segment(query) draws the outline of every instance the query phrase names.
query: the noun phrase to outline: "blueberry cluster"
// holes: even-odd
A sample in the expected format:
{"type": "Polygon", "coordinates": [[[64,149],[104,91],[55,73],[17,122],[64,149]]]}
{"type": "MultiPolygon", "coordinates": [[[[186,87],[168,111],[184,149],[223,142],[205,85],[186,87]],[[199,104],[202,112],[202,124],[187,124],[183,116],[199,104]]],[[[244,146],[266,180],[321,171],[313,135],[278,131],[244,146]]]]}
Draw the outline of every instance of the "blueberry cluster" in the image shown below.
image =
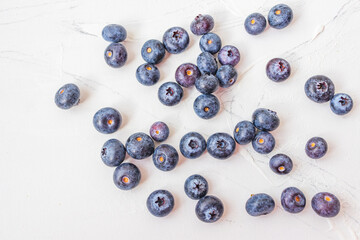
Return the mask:
{"type": "Polygon", "coordinates": [[[104,39],[105,40],[112,43],[105,49],[104,55],[105,61],[109,66],[115,68],[119,68],[126,64],[127,58],[127,51],[124,45],[120,43],[124,41],[127,37],[127,33],[126,29],[122,26],[117,24],[109,24],[103,28],[102,35],[104,39]]]}

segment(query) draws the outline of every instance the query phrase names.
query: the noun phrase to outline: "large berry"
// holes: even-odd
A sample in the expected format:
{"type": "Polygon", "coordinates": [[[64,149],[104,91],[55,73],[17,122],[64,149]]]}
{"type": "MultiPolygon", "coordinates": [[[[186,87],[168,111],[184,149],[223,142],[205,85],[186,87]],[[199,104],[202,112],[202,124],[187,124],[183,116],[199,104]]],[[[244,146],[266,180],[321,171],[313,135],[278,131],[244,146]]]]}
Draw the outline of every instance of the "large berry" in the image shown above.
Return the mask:
{"type": "Polygon", "coordinates": [[[201,75],[201,74],[197,66],[191,63],[183,63],[185,64],[181,64],[177,69],[175,73],[175,79],[179,85],[180,84],[182,87],[186,87],[186,88],[194,85],[197,78],[198,79],[201,75]]]}
{"type": "Polygon", "coordinates": [[[184,185],[184,190],[187,196],[192,199],[196,200],[201,198],[205,196],[207,194],[208,190],[208,183],[206,179],[200,175],[196,174],[194,174],[187,178],[184,185]]]}
{"type": "Polygon", "coordinates": [[[288,6],[284,4],[277,4],[279,5],[275,5],[269,12],[268,17],[268,21],[270,26],[276,29],[282,29],[289,25],[293,18],[293,14],[292,9],[288,6]]]}
{"type": "Polygon", "coordinates": [[[353,106],[353,101],[351,97],[347,94],[343,93],[337,93],[339,94],[335,94],[333,98],[331,99],[330,103],[330,107],[331,109],[335,114],[342,115],[346,114],[351,111],[351,110],[353,106]]]}
{"type": "Polygon", "coordinates": [[[135,188],[139,183],[141,178],[141,174],[139,169],[134,164],[130,163],[121,163],[115,170],[113,176],[113,180],[115,184],[119,189],[124,190],[129,190],[135,188]]]}
{"type": "Polygon", "coordinates": [[[291,159],[291,158],[284,154],[276,154],[270,159],[269,164],[271,170],[277,174],[282,175],[287,174],[291,171],[293,167],[293,163],[291,159]]]}
{"type": "Polygon", "coordinates": [[[197,61],[197,65],[199,69],[202,74],[216,74],[218,67],[217,62],[214,56],[211,54],[207,52],[203,52],[198,56],[197,61]]]}
{"type": "Polygon", "coordinates": [[[231,86],[236,82],[238,74],[237,73],[237,72],[232,65],[223,65],[217,70],[216,75],[219,81],[219,83],[220,87],[225,88],[227,88],[231,86]]]}
{"type": "Polygon", "coordinates": [[[289,188],[284,189],[281,195],[281,204],[285,211],[289,212],[290,213],[298,213],[302,211],[305,207],[306,203],[306,199],[305,196],[302,191],[295,187],[287,187],[289,188]]]}
{"type": "Polygon", "coordinates": [[[334,217],[339,213],[340,209],[340,202],[338,198],[333,194],[326,192],[320,192],[315,195],[312,199],[311,204],[313,209],[319,216],[328,218],[330,217],[334,217]]]}
{"type": "Polygon", "coordinates": [[[266,215],[270,213],[274,210],[275,206],[275,203],[272,197],[267,194],[263,193],[258,193],[260,194],[255,194],[250,197],[247,201],[245,207],[248,214],[252,216],[257,216],[266,215]]]}
{"type": "Polygon", "coordinates": [[[278,116],[277,117],[277,113],[269,109],[261,108],[255,110],[252,116],[253,123],[255,127],[261,130],[268,131],[272,131],[276,129],[279,125],[280,124],[280,120],[278,116]]]}
{"type": "Polygon", "coordinates": [[[239,63],[240,59],[240,53],[238,49],[234,46],[228,45],[226,45],[219,51],[218,56],[219,62],[223,65],[230,65],[234,66],[239,63]]]}
{"type": "Polygon", "coordinates": [[[108,65],[114,68],[118,68],[123,66],[126,63],[127,59],[127,52],[125,47],[120,43],[112,43],[105,49],[104,56],[105,60],[108,65]]]}
{"type": "Polygon", "coordinates": [[[318,137],[314,137],[310,139],[309,139],[306,144],[305,149],[306,154],[311,158],[316,159],[318,159],[322,157],[326,154],[328,148],[327,143],[324,138],[318,137]]]}
{"type": "Polygon", "coordinates": [[[202,222],[210,223],[215,222],[219,220],[223,214],[224,210],[224,208],[223,204],[220,199],[214,196],[209,196],[209,195],[200,199],[196,205],[195,212],[199,220],[204,221],[202,222]]]}
{"type": "Polygon", "coordinates": [[[190,132],[186,134],[181,138],[179,147],[180,151],[184,157],[191,159],[197,158],[201,156],[201,154],[205,151],[206,147],[206,142],[203,136],[196,132],[190,132]]]}
{"type": "Polygon", "coordinates": [[[200,118],[207,119],[213,118],[219,111],[220,107],[220,103],[216,96],[209,94],[208,95],[202,94],[195,99],[193,106],[195,112],[200,118]]]}
{"type": "Polygon", "coordinates": [[[234,140],[229,134],[225,133],[215,133],[208,138],[207,143],[207,150],[210,155],[215,158],[223,160],[228,158],[232,155],[235,150],[236,144],[234,140]]]}
{"type": "Polygon", "coordinates": [[[124,146],[119,140],[115,139],[111,139],[107,141],[106,141],[103,146],[101,152],[101,158],[104,163],[108,166],[112,167],[120,165],[124,160],[126,154],[126,150],[124,146]]]}
{"type": "Polygon", "coordinates": [[[199,45],[202,52],[208,52],[212,54],[215,54],[220,50],[221,46],[221,40],[219,36],[217,34],[213,33],[207,33],[200,38],[199,45]]]}
{"type": "Polygon", "coordinates": [[[261,33],[265,30],[266,26],[266,19],[262,14],[258,13],[251,13],[245,20],[244,25],[247,32],[252,35],[257,35],[261,33]]]}
{"type": "Polygon", "coordinates": [[[181,100],[183,96],[183,91],[182,87],[178,84],[174,82],[166,82],[159,87],[158,93],[158,97],[161,103],[167,106],[173,106],[179,103],[181,100]]]}
{"type": "Polygon", "coordinates": [[[170,132],[168,127],[166,123],[159,121],[152,124],[152,125],[149,132],[151,137],[157,142],[161,142],[165,141],[168,137],[170,132]]]}
{"type": "Polygon", "coordinates": [[[269,79],[275,82],[281,82],[285,80],[289,77],[291,73],[291,69],[290,65],[285,59],[279,58],[273,58],[275,59],[271,59],[267,64],[266,69],[266,73],[269,79]]]}
{"type": "Polygon", "coordinates": [[[108,134],[113,133],[118,130],[122,122],[122,117],[120,113],[115,109],[108,107],[100,109],[96,112],[93,118],[93,124],[95,128],[95,129],[101,133],[108,134]]]}
{"type": "Polygon", "coordinates": [[[154,151],[154,143],[150,136],[144,133],[140,132],[132,134],[127,140],[126,145],[126,147],[127,153],[133,158],[138,160],[146,158],[152,155],[154,151]]]}
{"type": "Polygon", "coordinates": [[[174,203],[175,204],[173,195],[168,191],[166,190],[157,190],[153,192],[152,192],[147,199],[147,200],[146,204],[148,209],[151,214],[157,217],[163,217],[167,215],[171,212],[174,207],[174,203]]]}
{"type": "Polygon", "coordinates": [[[161,144],[156,148],[152,157],[153,158],[153,162],[156,168],[163,171],[168,171],[173,170],[176,166],[178,162],[179,158],[179,156],[175,148],[170,145],[166,144],[161,144]]]}
{"type": "Polygon", "coordinates": [[[159,81],[160,77],[160,72],[156,66],[152,64],[146,63],[139,66],[136,71],[136,77],[138,81],[142,84],[146,86],[150,86],[155,84],[159,81]]]}
{"type": "Polygon", "coordinates": [[[163,43],[165,47],[165,48],[169,53],[176,54],[183,52],[187,47],[189,44],[189,36],[186,30],[180,27],[172,27],[165,32],[163,36],[163,43]]]}
{"type": "Polygon", "coordinates": [[[216,76],[209,74],[205,74],[203,75],[197,79],[196,78],[195,85],[196,89],[203,94],[210,94],[214,92],[218,89],[219,85],[219,81],[216,76]]]}
{"type": "Polygon", "coordinates": [[[153,39],[146,41],[142,47],[141,52],[142,58],[147,62],[151,64],[156,64],[160,63],[163,59],[165,55],[165,48],[163,44],[160,41],[153,39]]]}
{"type": "Polygon", "coordinates": [[[213,29],[214,25],[214,20],[210,15],[204,14],[206,15],[199,14],[199,15],[195,17],[195,19],[191,22],[190,27],[191,30],[193,34],[197,35],[201,35],[205,34],[209,32],[213,29]]]}
{"type": "Polygon", "coordinates": [[[243,145],[247,144],[251,142],[255,136],[256,132],[256,128],[254,126],[252,122],[248,121],[241,121],[235,126],[233,135],[235,140],[238,144],[243,145]]]}
{"type": "Polygon", "coordinates": [[[333,98],[335,90],[335,87],[333,83],[328,77],[321,75],[317,75],[312,77],[307,80],[304,87],[305,93],[309,99],[310,99],[315,102],[320,103],[326,102],[333,98]]]}
{"type": "Polygon", "coordinates": [[[123,26],[116,24],[110,24],[106,26],[105,26],[102,31],[102,36],[104,39],[104,40],[115,43],[121,42],[125,40],[127,36],[127,32],[125,28],[123,26]]]}
{"type": "Polygon", "coordinates": [[[68,109],[78,104],[80,100],[80,90],[75,84],[69,83],[71,84],[66,84],[63,86],[56,92],[55,97],[55,103],[59,108],[64,109],[68,109]]]}
{"type": "Polygon", "coordinates": [[[252,145],[254,150],[259,153],[262,154],[267,154],[271,152],[274,149],[275,145],[275,139],[272,135],[271,133],[265,131],[261,131],[257,133],[252,141],[252,145]]]}

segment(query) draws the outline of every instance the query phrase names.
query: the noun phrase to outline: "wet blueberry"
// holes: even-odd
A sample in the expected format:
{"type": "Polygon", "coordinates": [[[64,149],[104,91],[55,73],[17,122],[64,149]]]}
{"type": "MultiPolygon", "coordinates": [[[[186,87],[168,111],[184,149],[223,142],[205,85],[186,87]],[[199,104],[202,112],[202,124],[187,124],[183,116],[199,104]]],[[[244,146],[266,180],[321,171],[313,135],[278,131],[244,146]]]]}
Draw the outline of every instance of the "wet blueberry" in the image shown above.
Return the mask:
{"type": "Polygon", "coordinates": [[[200,157],[203,152],[205,151],[206,147],[206,142],[202,135],[196,132],[190,132],[186,134],[181,138],[181,139],[179,147],[180,151],[184,157],[191,159],[194,159],[200,157]]]}
{"type": "Polygon", "coordinates": [[[272,197],[267,194],[263,193],[258,193],[260,194],[255,194],[250,197],[247,201],[245,207],[248,214],[252,216],[257,216],[266,215],[270,213],[274,210],[275,206],[275,203],[272,197]]]}
{"type": "Polygon", "coordinates": [[[132,134],[127,140],[126,145],[126,147],[127,153],[133,158],[138,160],[146,158],[152,155],[154,151],[154,143],[150,136],[144,133],[140,132],[132,134]]]}
{"type": "Polygon", "coordinates": [[[335,94],[333,98],[331,99],[330,103],[330,107],[331,109],[335,114],[342,115],[346,114],[351,111],[351,110],[353,106],[353,101],[351,97],[347,94],[343,93],[337,93],[339,94],[335,94]]]}
{"type": "Polygon", "coordinates": [[[178,84],[174,82],[166,82],[161,85],[158,91],[158,97],[161,103],[167,106],[173,106],[179,103],[181,100],[183,96],[183,91],[182,87],[178,84]]]}
{"type": "Polygon", "coordinates": [[[221,49],[218,54],[218,58],[219,62],[223,65],[230,65],[234,66],[238,64],[240,60],[240,54],[237,48],[233,46],[229,45],[227,45],[222,48],[221,49]]]}
{"type": "Polygon", "coordinates": [[[102,36],[104,39],[104,40],[115,43],[121,42],[125,40],[127,36],[127,32],[125,28],[123,26],[116,24],[110,24],[106,26],[105,26],[102,31],[102,36]]]}
{"type": "Polygon", "coordinates": [[[161,142],[165,141],[168,137],[170,132],[168,127],[166,123],[159,121],[152,124],[152,126],[150,128],[150,136],[157,142],[161,142]]]}
{"type": "Polygon", "coordinates": [[[152,192],[147,199],[147,200],[146,204],[148,209],[151,214],[157,217],[163,217],[167,215],[171,212],[174,207],[174,203],[175,204],[173,195],[168,191],[166,190],[157,190],[153,192],[152,192]]]}
{"type": "Polygon", "coordinates": [[[163,44],[160,41],[153,39],[146,41],[142,47],[141,52],[142,58],[147,62],[151,64],[156,64],[160,63],[163,59],[165,55],[165,48],[163,44]]]}
{"type": "Polygon", "coordinates": [[[273,131],[274,130],[279,126],[280,122],[280,120],[278,116],[277,117],[277,113],[269,109],[261,108],[255,110],[252,116],[253,123],[255,127],[261,130],[269,131],[273,131]]]}
{"type": "Polygon", "coordinates": [[[134,164],[130,163],[123,163],[116,167],[116,168],[113,175],[113,180],[115,184],[119,189],[124,190],[129,190],[135,188],[139,183],[141,178],[141,174],[139,169],[134,164]]]}
{"type": "Polygon", "coordinates": [[[120,43],[112,43],[105,49],[104,56],[105,60],[108,65],[114,68],[118,68],[123,66],[126,63],[127,59],[127,52],[125,47],[120,43]]]}
{"type": "Polygon", "coordinates": [[[234,140],[229,134],[225,133],[215,133],[208,138],[207,143],[207,150],[210,155],[215,158],[223,160],[228,158],[232,155],[235,150],[236,145],[234,140]]]}
{"type": "Polygon", "coordinates": [[[321,75],[317,75],[312,77],[307,80],[304,87],[305,93],[309,99],[310,99],[315,102],[320,103],[326,102],[330,100],[334,95],[335,89],[335,87],[333,83],[328,77],[321,75]]]}
{"type": "Polygon", "coordinates": [[[229,65],[224,65],[220,67],[216,73],[216,77],[218,78],[220,87],[225,88],[227,88],[231,86],[236,82],[238,74],[237,73],[233,66],[229,65]]]}
{"type": "Polygon", "coordinates": [[[210,15],[204,14],[206,15],[199,14],[199,15],[195,17],[195,19],[191,22],[190,27],[191,30],[193,34],[197,35],[201,35],[205,34],[209,32],[213,29],[214,25],[214,20],[210,15]]]}
{"type": "Polygon", "coordinates": [[[220,103],[216,96],[209,94],[208,95],[202,94],[195,99],[193,106],[195,112],[200,118],[207,119],[213,118],[219,111],[220,107],[220,103]]]}
{"type": "Polygon", "coordinates": [[[275,59],[271,59],[267,64],[266,69],[266,73],[269,79],[275,82],[281,82],[285,80],[289,77],[291,73],[291,69],[290,65],[285,59],[279,58],[273,58],[275,59]]]}
{"type": "Polygon", "coordinates": [[[268,21],[270,26],[276,29],[282,29],[289,25],[293,18],[293,14],[292,9],[288,6],[284,4],[277,4],[279,5],[275,5],[269,12],[268,17],[268,21]]]}
{"type": "Polygon", "coordinates": [[[96,112],[93,118],[93,124],[95,128],[95,129],[101,133],[108,134],[113,133],[118,130],[122,122],[122,118],[120,113],[116,110],[112,108],[108,107],[100,109],[96,112]]]}
{"type": "Polygon", "coordinates": [[[224,210],[224,208],[223,204],[220,199],[214,196],[209,196],[209,195],[200,199],[196,205],[195,212],[199,220],[200,220],[207,223],[211,223],[215,222],[219,220],[223,214],[224,210]]]}
{"type": "Polygon", "coordinates": [[[238,144],[243,145],[247,144],[251,142],[255,136],[256,132],[256,130],[252,122],[248,121],[241,121],[235,126],[234,131],[234,138],[235,140],[238,144]]]}
{"type": "Polygon", "coordinates": [[[281,204],[285,211],[289,212],[290,213],[298,213],[302,211],[305,207],[306,203],[306,199],[305,196],[302,191],[295,187],[287,187],[289,188],[284,189],[281,195],[281,204]]]}
{"type": "Polygon", "coordinates": [[[217,62],[214,56],[211,54],[207,52],[204,52],[200,54],[197,59],[197,65],[199,69],[202,74],[216,74],[218,67],[217,62]]]}
{"type": "Polygon", "coordinates": [[[107,141],[106,141],[103,146],[101,152],[101,158],[104,163],[108,166],[112,167],[120,165],[124,160],[126,154],[126,150],[124,146],[119,140],[115,139],[111,139],[107,141]]]}
{"type": "Polygon", "coordinates": [[[152,64],[146,63],[139,66],[136,71],[136,77],[138,81],[142,84],[146,86],[150,86],[155,84],[159,81],[160,77],[160,72],[156,66],[152,64]]]}
{"type": "Polygon", "coordinates": [[[198,79],[201,75],[201,74],[197,66],[191,63],[183,63],[185,64],[181,64],[177,69],[175,73],[175,79],[179,85],[186,88],[194,85],[197,78],[198,79]]]}
{"type": "Polygon", "coordinates": [[[261,33],[265,30],[267,22],[266,23],[266,19],[262,14],[258,13],[251,13],[245,20],[244,25],[247,32],[252,35],[257,35],[261,33]]]}
{"type": "Polygon", "coordinates": [[[80,90],[75,84],[69,83],[71,84],[66,84],[63,86],[56,92],[55,97],[55,103],[59,108],[64,109],[68,109],[78,104],[80,100],[80,90]]]}
{"type": "Polygon", "coordinates": [[[334,217],[339,213],[340,209],[340,202],[338,198],[333,194],[326,192],[320,192],[315,195],[312,199],[311,204],[313,209],[319,216],[324,217],[331,218],[329,217],[334,217]]]}
{"type": "Polygon", "coordinates": [[[153,158],[153,162],[156,168],[163,171],[168,171],[173,170],[176,166],[178,162],[179,158],[179,156],[175,148],[170,145],[166,144],[161,144],[156,148],[152,157],[153,158]]]}
{"type": "Polygon", "coordinates": [[[219,80],[213,75],[209,74],[205,74],[203,75],[197,79],[196,78],[195,85],[196,89],[203,94],[210,94],[214,92],[218,89],[219,85],[219,80]]]}
{"type": "Polygon", "coordinates": [[[291,159],[291,158],[284,154],[276,154],[270,159],[269,164],[271,170],[277,174],[282,175],[287,174],[291,171],[293,167],[293,163],[291,159]]]}
{"type": "Polygon", "coordinates": [[[220,49],[222,44],[220,37],[217,34],[213,33],[207,33],[200,38],[199,45],[202,52],[208,52],[212,54],[216,54],[220,49]]]}
{"type": "Polygon", "coordinates": [[[169,53],[176,54],[183,52],[187,47],[189,44],[189,36],[186,30],[180,27],[172,27],[165,32],[163,36],[163,43],[165,47],[165,48],[169,53]]]}
{"type": "Polygon", "coordinates": [[[259,153],[262,154],[267,154],[271,152],[274,149],[275,145],[275,139],[272,135],[271,133],[265,131],[261,131],[257,133],[252,141],[252,145],[254,150],[259,153]]]}
{"type": "Polygon", "coordinates": [[[203,197],[207,194],[208,190],[208,183],[206,179],[200,175],[196,174],[194,174],[187,178],[184,185],[184,190],[187,196],[192,199],[195,200],[199,199],[203,197]]]}
{"type": "Polygon", "coordinates": [[[328,148],[327,143],[324,138],[318,137],[314,137],[310,139],[309,139],[307,143],[306,142],[305,150],[306,154],[311,158],[316,159],[318,159],[322,157],[326,154],[328,148]]]}

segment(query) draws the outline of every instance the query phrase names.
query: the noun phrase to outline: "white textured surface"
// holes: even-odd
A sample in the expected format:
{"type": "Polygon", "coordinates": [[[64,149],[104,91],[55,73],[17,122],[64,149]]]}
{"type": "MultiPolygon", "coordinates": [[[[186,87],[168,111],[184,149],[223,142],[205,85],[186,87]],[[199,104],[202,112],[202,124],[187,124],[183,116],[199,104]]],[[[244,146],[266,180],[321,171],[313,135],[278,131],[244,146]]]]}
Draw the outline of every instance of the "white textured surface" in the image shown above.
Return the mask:
{"type": "Polygon", "coordinates": [[[145,1],[33,0],[1,0],[0,7],[0,100],[1,104],[0,171],[0,239],[290,239],[360,239],[360,147],[359,81],[360,31],[360,2],[356,0],[322,1],[288,0],[295,16],[291,25],[282,31],[268,29],[257,37],[248,35],[243,28],[243,22],[247,15],[256,11],[265,14],[278,1],[243,1],[229,0],[207,1],[145,1]],[[281,119],[280,127],[274,133],[278,144],[269,157],[255,153],[251,146],[237,146],[236,152],[229,160],[221,161],[211,158],[207,153],[195,160],[181,159],[179,165],[172,172],[161,172],[154,167],[151,158],[136,163],[142,172],[142,183],[134,190],[126,192],[117,189],[112,181],[113,169],[105,166],[99,157],[102,144],[109,138],[117,138],[124,142],[131,133],[139,131],[147,132],[153,121],[162,120],[168,123],[171,133],[167,142],[178,148],[179,139],[188,131],[195,130],[207,137],[218,131],[231,133],[237,121],[248,119],[257,107],[266,107],[277,111],[281,119]],[[220,114],[208,121],[199,119],[193,111],[192,104],[198,94],[195,89],[186,89],[183,101],[177,107],[165,107],[157,100],[157,90],[161,83],[174,80],[175,69],[183,62],[195,62],[200,51],[198,45],[199,38],[189,32],[189,23],[199,13],[209,13],[214,17],[216,24],[214,31],[221,36],[223,43],[237,46],[242,54],[241,63],[236,67],[241,77],[231,89],[217,92],[222,104],[220,114]],[[185,26],[191,37],[190,46],[183,54],[168,56],[160,65],[161,81],[153,87],[142,86],[135,80],[135,70],[143,61],[140,55],[141,45],[150,38],[161,39],[163,31],[172,26],[185,26]],[[214,224],[206,224],[199,221],[194,214],[195,201],[188,199],[183,191],[184,179],[195,172],[206,177],[210,185],[209,194],[218,196],[225,203],[225,212],[222,220],[214,224]],[[305,97],[303,86],[308,77],[317,74],[327,75],[335,82],[336,92],[348,92],[356,103],[351,113],[343,117],[334,115],[327,104],[315,104],[305,97]],[[108,44],[101,37],[102,27],[109,23],[121,23],[129,33],[125,44],[130,57],[122,69],[110,69],[103,60],[103,51],[108,44]],[[144,202],[151,191],[160,188],[169,189],[175,195],[176,207],[167,218],[155,218],[148,213],[144,202]],[[113,106],[123,114],[124,122],[119,131],[111,135],[101,135],[92,127],[92,116],[100,107],[113,106]],[[327,220],[316,215],[310,207],[310,199],[317,191],[330,191],[340,198],[342,206],[340,214],[335,218],[327,220]],[[271,215],[255,218],[246,214],[244,207],[250,193],[266,192],[275,198],[277,207],[271,215]],[[82,99],[80,105],[68,111],[58,110],[53,101],[55,91],[68,81],[75,83],[81,88],[82,99]],[[308,200],[307,208],[300,214],[292,215],[282,210],[279,199],[282,190],[289,186],[295,186],[303,190],[308,200]],[[267,80],[264,69],[267,61],[274,57],[285,57],[290,63],[294,72],[288,81],[278,84],[267,80]],[[304,154],[304,145],[309,138],[318,135],[324,137],[329,143],[329,153],[321,160],[311,160],[304,154]],[[277,176],[267,167],[270,156],[280,152],[288,154],[296,164],[289,176],[277,176]]]}

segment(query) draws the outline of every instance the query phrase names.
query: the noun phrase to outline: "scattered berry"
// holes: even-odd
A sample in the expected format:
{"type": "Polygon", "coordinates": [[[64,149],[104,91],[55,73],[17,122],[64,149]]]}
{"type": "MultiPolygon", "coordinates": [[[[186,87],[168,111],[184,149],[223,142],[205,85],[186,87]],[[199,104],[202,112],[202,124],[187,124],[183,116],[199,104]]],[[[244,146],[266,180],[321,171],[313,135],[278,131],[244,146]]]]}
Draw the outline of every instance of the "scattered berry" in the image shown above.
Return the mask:
{"type": "Polygon", "coordinates": [[[182,52],[186,49],[189,44],[189,36],[186,30],[180,27],[172,27],[165,32],[163,36],[163,43],[167,51],[172,54],[177,54],[182,52]]]}
{"type": "Polygon", "coordinates": [[[203,94],[210,94],[214,92],[218,89],[219,85],[219,80],[213,75],[209,74],[205,74],[203,75],[197,79],[196,78],[195,85],[196,89],[203,94]]]}
{"type": "Polygon", "coordinates": [[[154,153],[154,143],[150,136],[144,133],[140,132],[132,134],[127,140],[126,145],[126,147],[127,153],[133,158],[138,160],[146,158],[150,156],[154,153]]]}
{"type": "Polygon", "coordinates": [[[210,155],[215,158],[223,160],[228,158],[232,155],[235,150],[236,145],[234,140],[229,134],[225,133],[215,133],[208,138],[207,143],[207,150],[210,155]]]}
{"type": "Polygon", "coordinates": [[[168,137],[170,132],[168,127],[166,123],[159,121],[157,122],[155,122],[150,128],[150,136],[157,142],[161,142],[165,141],[168,137]]]}
{"type": "Polygon", "coordinates": [[[173,170],[176,166],[178,162],[179,158],[179,156],[175,148],[170,145],[166,144],[160,144],[155,150],[153,156],[152,156],[155,167],[163,171],[168,171],[173,170]]]}
{"type": "Polygon", "coordinates": [[[196,132],[190,132],[186,134],[181,138],[179,147],[180,151],[185,158],[194,159],[200,157],[203,152],[205,151],[206,147],[206,142],[202,135],[196,132]]]}
{"type": "Polygon", "coordinates": [[[205,119],[209,119],[214,117],[219,111],[220,107],[220,103],[216,96],[209,94],[208,95],[202,94],[195,99],[193,106],[195,112],[200,118],[205,119]]]}
{"type": "Polygon", "coordinates": [[[333,98],[335,90],[335,87],[333,83],[328,77],[322,75],[318,75],[312,77],[306,81],[304,89],[306,94],[308,98],[315,102],[320,103],[326,102],[333,98]]]}
{"type": "Polygon", "coordinates": [[[115,43],[121,42],[125,40],[127,36],[127,32],[125,28],[123,26],[115,24],[110,24],[106,26],[105,26],[102,31],[102,36],[104,39],[104,40],[115,43]]]}
{"type": "Polygon", "coordinates": [[[295,187],[289,187],[285,189],[284,189],[281,195],[281,204],[285,211],[289,212],[290,213],[298,213],[302,211],[305,207],[306,203],[306,199],[305,196],[302,191],[295,187]]]}
{"type": "Polygon", "coordinates": [[[289,25],[293,18],[293,14],[292,9],[288,6],[284,4],[280,4],[276,5],[269,11],[268,18],[269,25],[273,28],[278,29],[282,29],[289,25]]]}
{"type": "Polygon", "coordinates": [[[198,56],[197,61],[197,65],[199,69],[202,74],[216,74],[218,67],[217,62],[214,56],[211,54],[207,52],[203,52],[198,56]]]}
{"type": "Polygon", "coordinates": [[[147,41],[146,41],[142,47],[141,52],[142,58],[148,63],[152,64],[156,64],[160,63],[163,59],[165,55],[165,48],[163,44],[161,42],[157,40],[152,39],[147,41]]]}
{"type": "Polygon", "coordinates": [[[241,145],[244,145],[249,143],[254,139],[256,132],[256,130],[252,122],[248,121],[241,121],[235,126],[234,131],[234,138],[237,143],[241,145]]]}
{"type": "Polygon", "coordinates": [[[112,108],[108,107],[100,109],[96,112],[93,118],[93,124],[96,130],[100,132],[101,133],[108,134],[113,133],[118,130],[122,122],[122,117],[120,113],[116,110],[112,108]]]}
{"type": "Polygon", "coordinates": [[[55,103],[59,108],[64,109],[68,109],[78,104],[80,100],[80,90],[75,84],[69,83],[71,84],[66,84],[63,86],[56,92],[55,97],[55,103]]]}
{"type": "Polygon", "coordinates": [[[205,34],[209,32],[213,29],[214,25],[214,19],[209,15],[205,15],[199,14],[199,15],[195,17],[195,19],[191,22],[190,27],[191,30],[193,34],[197,35],[201,35],[205,34]]]}
{"type": "Polygon", "coordinates": [[[200,199],[206,195],[208,191],[208,183],[206,179],[200,175],[196,174],[194,175],[192,175],[186,179],[184,186],[184,190],[187,196],[192,199],[195,200],[200,199]]]}
{"type": "Polygon", "coordinates": [[[310,139],[309,139],[307,143],[306,142],[305,150],[306,154],[311,158],[316,159],[318,159],[322,157],[326,154],[328,146],[327,147],[327,143],[324,138],[318,137],[314,137],[310,139]]]}
{"type": "Polygon", "coordinates": [[[221,46],[221,40],[219,36],[217,34],[213,33],[209,33],[205,34],[200,38],[199,45],[202,52],[208,52],[212,54],[215,54],[220,50],[221,46]]]}
{"type": "Polygon", "coordinates": [[[223,204],[220,199],[214,196],[206,196],[202,198],[201,198],[196,205],[195,211],[198,218],[200,220],[204,222],[209,223],[215,222],[219,220],[223,214],[224,210],[224,208],[223,204]]]}
{"type": "Polygon", "coordinates": [[[291,69],[290,65],[285,59],[279,58],[274,58],[269,61],[266,67],[266,73],[269,79],[275,82],[280,82],[285,81],[289,77],[291,73],[291,69]]]}
{"type": "Polygon", "coordinates": [[[152,192],[147,199],[147,200],[146,204],[148,209],[151,214],[157,217],[163,217],[167,215],[171,212],[174,207],[174,198],[173,196],[169,191],[165,190],[157,190],[153,192],[152,192]]]}
{"type": "Polygon", "coordinates": [[[313,209],[319,216],[324,217],[331,218],[329,217],[334,217],[339,213],[340,209],[340,202],[338,198],[333,194],[326,192],[320,192],[315,195],[312,199],[311,204],[313,209]]]}
{"type": "Polygon", "coordinates": [[[270,159],[269,164],[271,170],[277,174],[282,175],[287,174],[291,171],[293,167],[293,163],[291,159],[287,155],[283,154],[276,154],[270,159]]]}
{"type": "Polygon", "coordinates": [[[347,94],[343,93],[337,93],[339,94],[335,94],[333,98],[330,101],[330,107],[331,109],[335,114],[342,115],[346,114],[351,111],[351,110],[353,106],[353,101],[351,97],[347,94]]]}
{"type": "Polygon", "coordinates": [[[124,146],[119,140],[115,139],[111,139],[107,141],[106,141],[103,146],[101,152],[101,158],[104,163],[108,166],[113,167],[118,166],[124,161],[126,153],[126,150],[124,146]]]}
{"type": "Polygon", "coordinates": [[[247,32],[252,35],[257,35],[261,33],[265,30],[267,22],[266,23],[266,19],[262,14],[258,13],[251,13],[245,20],[244,25],[247,32]]]}
{"type": "Polygon", "coordinates": [[[183,96],[183,91],[182,87],[178,84],[174,82],[166,82],[161,85],[158,91],[158,97],[161,103],[167,106],[173,106],[179,103],[181,100],[183,96]]]}
{"type": "Polygon", "coordinates": [[[124,190],[129,190],[135,188],[139,183],[141,178],[141,174],[139,169],[134,164],[130,163],[123,163],[116,167],[116,168],[113,175],[113,180],[115,184],[119,189],[124,190]]]}
{"type": "Polygon", "coordinates": [[[261,108],[255,110],[252,116],[254,126],[259,129],[261,130],[268,131],[272,131],[276,129],[279,125],[280,124],[280,120],[278,116],[277,117],[277,113],[269,109],[261,108]]]}
{"type": "Polygon", "coordinates": [[[127,52],[125,47],[120,43],[112,43],[105,49],[104,56],[105,60],[108,65],[114,68],[119,68],[121,67],[126,63],[127,59],[127,52]]]}
{"type": "Polygon", "coordinates": [[[252,145],[254,150],[259,153],[262,154],[267,154],[271,152],[274,149],[275,145],[275,140],[271,133],[265,131],[261,131],[257,133],[252,141],[252,145]]]}
{"type": "Polygon", "coordinates": [[[247,201],[245,207],[248,214],[252,216],[257,216],[266,215],[270,213],[274,210],[275,206],[275,203],[272,197],[267,194],[263,193],[258,193],[260,194],[255,194],[250,197],[247,201]]]}
{"type": "Polygon", "coordinates": [[[238,74],[237,73],[233,66],[229,65],[223,65],[218,69],[216,73],[216,77],[218,78],[220,87],[225,88],[227,88],[231,86],[236,82],[238,74]]]}
{"type": "Polygon", "coordinates": [[[186,88],[194,85],[197,78],[198,79],[201,75],[201,74],[197,66],[191,63],[183,63],[185,64],[181,64],[177,69],[175,73],[175,79],[179,85],[186,88]]]}
{"type": "Polygon", "coordinates": [[[136,71],[136,77],[138,81],[142,84],[146,86],[150,86],[155,84],[159,81],[160,77],[160,72],[156,66],[152,64],[146,63],[139,66],[136,71]]]}
{"type": "Polygon", "coordinates": [[[240,54],[237,48],[233,46],[229,45],[227,45],[222,48],[221,49],[218,54],[218,58],[219,62],[223,65],[230,65],[234,66],[238,64],[240,60],[240,54]]]}

